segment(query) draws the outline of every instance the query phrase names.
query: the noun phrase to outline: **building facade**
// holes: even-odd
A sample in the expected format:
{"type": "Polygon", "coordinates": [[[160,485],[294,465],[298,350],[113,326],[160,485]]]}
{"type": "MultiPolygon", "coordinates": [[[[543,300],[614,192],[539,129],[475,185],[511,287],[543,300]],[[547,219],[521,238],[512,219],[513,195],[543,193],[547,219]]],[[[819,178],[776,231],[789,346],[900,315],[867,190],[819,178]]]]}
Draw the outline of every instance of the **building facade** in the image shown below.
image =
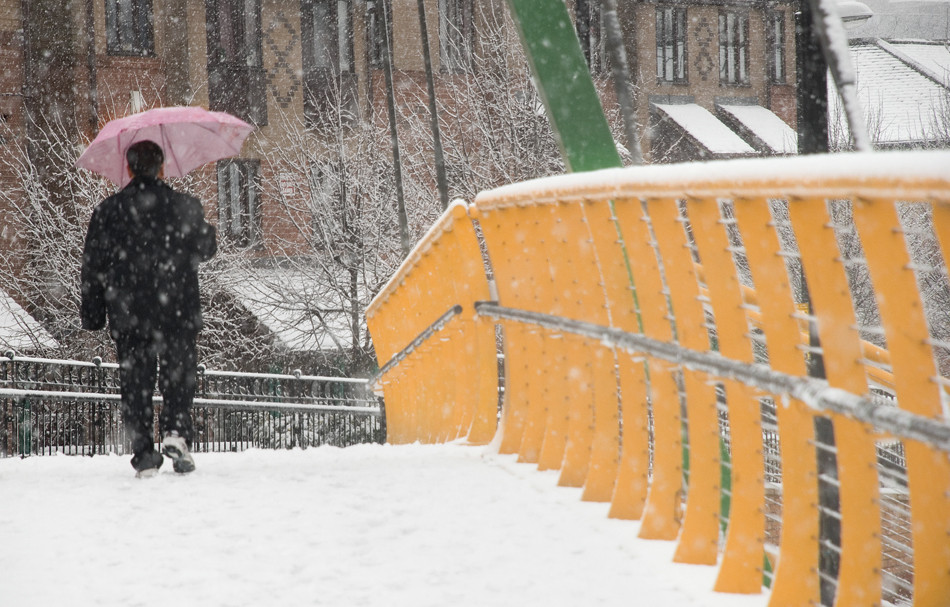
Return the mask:
{"type": "Polygon", "coordinates": [[[655,162],[794,153],[796,103],[794,2],[706,1],[660,2],[622,3],[620,14],[627,46],[639,83],[639,122],[646,127],[648,146],[644,153],[655,162]]]}
{"type": "MultiPolygon", "coordinates": [[[[358,286],[352,256],[366,253],[361,218],[375,195],[370,183],[391,180],[392,158],[380,130],[388,125],[383,35],[387,26],[392,43],[398,126],[429,119],[417,0],[0,0],[0,147],[22,142],[41,181],[64,159],[45,145],[26,144],[55,129],[80,147],[109,120],[155,106],[198,105],[231,113],[256,125],[240,156],[201,168],[188,185],[202,198],[209,219],[217,224],[223,249],[259,260],[318,254],[330,256],[350,283],[352,298],[333,308],[344,313],[356,343],[357,299],[371,297],[378,279],[360,266],[358,286]],[[333,205],[336,199],[358,209],[337,213],[343,219],[319,225],[308,214],[316,204],[333,205]],[[355,178],[340,167],[346,158],[379,157],[366,177],[355,178]],[[376,139],[357,141],[362,130],[346,125],[375,124],[376,139]]],[[[781,0],[620,1],[619,14],[636,87],[644,154],[653,162],[792,153],[795,104],[794,4],[781,0]]],[[[448,136],[469,130],[468,139],[456,144],[447,163],[450,184],[473,173],[471,158],[489,155],[490,141],[466,124],[473,110],[458,92],[490,76],[478,57],[510,48],[510,74],[525,70],[503,0],[425,0],[431,59],[448,136]]],[[[565,0],[596,82],[608,107],[612,99],[599,0],[565,0]]],[[[417,179],[416,191],[435,191],[429,133],[416,129],[415,135],[403,133],[408,169],[417,179]]],[[[550,172],[556,165],[540,163],[538,168],[502,160],[512,172],[473,182],[481,188],[550,172]]],[[[0,246],[3,251],[40,249],[18,235],[8,209],[0,208],[0,246]]],[[[536,133],[544,118],[532,105],[528,122],[510,130],[532,161],[531,141],[548,141],[536,133]]],[[[524,100],[532,95],[526,75],[520,86],[481,91],[481,98],[504,103],[503,96],[524,100]]],[[[439,208],[409,209],[411,233],[422,234],[439,208]]],[[[72,193],[52,186],[51,202],[68,208],[72,193]]],[[[376,258],[373,271],[384,277],[399,259],[376,258]]],[[[0,163],[0,186],[16,179],[8,163],[0,163]]],[[[396,221],[394,208],[376,211],[396,221]]],[[[19,203],[7,197],[0,206],[19,203]]],[[[472,195],[458,188],[451,195],[472,195]]]]}
{"type": "MultiPolygon", "coordinates": [[[[12,133],[26,133],[29,125],[53,119],[74,120],[78,133],[90,138],[106,121],[150,106],[192,104],[230,112],[258,126],[241,159],[219,165],[210,176],[220,187],[210,210],[239,245],[267,239],[266,218],[277,214],[253,188],[253,183],[279,181],[280,176],[268,174],[265,145],[279,145],[286,115],[305,116],[308,123],[325,119],[342,106],[353,114],[381,109],[383,94],[381,29],[383,0],[36,0],[0,0],[0,37],[4,67],[0,75],[0,118],[12,133]]],[[[751,128],[764,121],[745,120],[743,105],[795,125],[794,4],[777,0],[770,2],[689,0],[678,2],[621,2],[620,17],[638,90],[640,122],[646,133],[645,153],[655,161],[784,152],[770,147],[751,128]],[[725,135],[727,142],[702,141],[709,133],[725,135]],[[728,137],[734,131],[747,147],[728,137]]],[[[477,52],[479,20],[488,5],[467,0],[426,0],[432,61],[438,75],[464,70],[468,53],[477,52]]],[[[418,80],[423,68],[416,0],[388,0],[396,73],[418,80]]],[[[600,5],[596,0],[567,0],[595,74],[607,90],[600,5]]],[[[504,10],[497,0],[493,10],[504,10]]]]}

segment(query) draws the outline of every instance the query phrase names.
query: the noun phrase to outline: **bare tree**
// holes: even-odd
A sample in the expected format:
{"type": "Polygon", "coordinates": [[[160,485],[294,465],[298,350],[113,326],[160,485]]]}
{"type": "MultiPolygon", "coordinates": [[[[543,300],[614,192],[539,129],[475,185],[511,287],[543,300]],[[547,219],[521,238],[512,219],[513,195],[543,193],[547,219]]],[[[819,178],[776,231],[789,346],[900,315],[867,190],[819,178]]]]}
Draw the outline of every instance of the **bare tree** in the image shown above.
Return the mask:
{"type": "MultiPolygon", "coordinates": [[[[269,300],[274,322],[293,325],[316,354],[328,360],[335,356],[350,370],[362,370],[374,364],[372,346],[361,315],[372,298],[391,276],[402,259],[392,158],[387,152],[388,120],[367,108],[357,117],[351,105],[339,102],[342,96],[329,89],[326,116],[309,118],[285,111],[274,118],[280,140],[261,142],[273,177],[262,184],[266,197],[279,205],[279,226],[268,231],[277,236],[267,246],[278,254],[274,258],[244,264],[240,273],[262,287],[249,296],[262,306],[269,300]]],[[[479,191],[511,182],[563,172],[563,164],[523,55],[508,45],[513,35],[501,12],[487,15],[491,26],[483,31],[480,48],[463,71],[443,75],[438,90],[440,129],[445,147],[451,197],[471,200],[479,191]]],[[[433,157],[431,113],[420,111],[429,101],[425,82],[408,73],[397,73],[399,99],[396,105],[410,240],[417,241],[442,212],[433,157]]]]}
{"type": "Polygon", "coordinates": [[[70,132],[61,121],[48,122],[46,128],[28,129],[35,136],[20,138],[10,131],[4,134],[6,144],[0,163],[5,179],[4,187],[0,189],[0,200],[8,210],[6,219],[11,245],[0,250],[0,287],[43,324],[59,343],[55,351],[38,351],[46,355],[80,355],[97,350],[103,345],[103,335],[86,336],[79,329],[79,292],[78,275],[85,229],[94,207],[107,192],[104,182],[88,173],[76,171],[73,166],[78,153],[70,132]],[[44,149],[44,176],[29,152],[30,146],[44,149]],[[58,201],[68,195],[73,203],[67,206],[58,201]]]}
{"type": "MultiPolygon", "coordinates": [[[[388,134],[384,127],[346,114],[346,106],[337,104],[334,112],[323,120],[309,120],[297,114],[283,113],[278,116],[280,141],[262,141],[267,163],[275,178],[261,183],[264,196],[274,202],[272,240],[267,243],[274,255],[261,259],[232,260],[232,269],[240,266],[240,275],[253,277],[257,289],[244,289],[244,299],[268,311],[270,325],[285,329],[285,345],[310,352],[311,356],[346,373],[365,373],[374,363],[373,350],[362,314],[369,302],[395,270],[402,258],[394,187],[392,179],[392,158],[385,153],[388,134]]],[[[417,237],[439,211],[430,207],[432,201],[414,198],[410,229],[417,237]]]]}
{"type": "Polygon", "coordinates": [[[450,168],[450,189],[455,196],[471,200],[479,191],[518,181],[563,173],[564,166],[540,97],[531,80],[527,62],[522,53],[504,45],[509,36],[500,18],[486,29],[482,53],[473,56],[473,72],[449,78],[442,96],[443,104],[442,117],[445,122],[447,164],[450,168]]]}

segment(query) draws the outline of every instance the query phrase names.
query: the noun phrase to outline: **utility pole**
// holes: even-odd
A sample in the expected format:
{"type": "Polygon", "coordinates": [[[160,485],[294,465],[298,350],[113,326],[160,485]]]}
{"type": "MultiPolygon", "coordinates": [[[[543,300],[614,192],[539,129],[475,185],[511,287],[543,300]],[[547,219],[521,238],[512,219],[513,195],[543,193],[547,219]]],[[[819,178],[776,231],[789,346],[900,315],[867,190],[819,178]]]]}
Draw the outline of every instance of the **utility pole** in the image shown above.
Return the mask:
{"type": "Polygon", "coordinates": [[[24,54],[24,102],[29,156],[38,170],[39,179],[57,198],[54,204],[60,202],[57,184],[52,176],[60,162],[46,146],[36,144],[55,129],[62,129],[69,140],[77,140],[76,110],[77,106],[76,92],[78,83],[76,79],[78,60],[74,21],[75,3],[58,0],[21,0],[24,54]]]}
{"type": "MultiPolygon", "coordinates": [[[[800,0],[800,11],[796,15],[797,115],[798,151],[800,155],[828,153],[828,104],[827,79],[828,65],[824,55],[811,0],[800,0]]],[[[819,510],[819,559],[821,604],[828,607],[833,606],[840,563],[838,553],[827,545],[839,547],[841,540],[840,522],[833,513],[840,512],[840,498],[836,482],[838,477],[833,422],[826,417],[814,417],[818,476],[819,510]]],[[[809,337],[808,372],[810,377],[825,378],[825,372],[816,322],[809,320],[809,337]]],[[[813,310],[803,272],[801,279],[802,305],[813,319],[813,310]]]]}
{"type": "Polygon", "coordinates": [[[592,58],[591,46],[590,23],[590,8],[588,0],[576,0],[575,9],[575,20],[578,38],[585,58],[590,67],[592,58]]]}
{"type": "Polygon", "coordinates": [[[816,31],[813,13],[810,0],[801,0],[795,24],[797,92],[797,119],[798,151],[799,155],[822,153],[828,153],[828,121],[827,73],[828,68],[821,46],[820,38],[816,31]]]}
{"type": "Polygon", "coordinates": [[[405,202],[398,135],[393,74],[393,56],[389,34],[389,17],[386,2],[381,1],[381,14],[383,18],[382,29],[384,71],[387,89],[387,105],[390,127],[394,169],[394,175],[397,199],[397,212],[399,224],[400,241],[403,258],[407,257],[411,249],[408,230],[408,220],[405,202]]]}
{"type": "Polygon", "coordinates": [[[617,10],[617,0],[603,0],[604,4],[603,16],[607,50],[611,67],[612,76],[624,124],[628,151],[631,155],[634,166],[644,164],[636,112],[637,106],[636,99],[637,83],[633,83],[631,89],[630,71],[617,10]]]}
{"type": "Polygon", "coordinates": [[[436,171],[437,183],[442,209],[447,210],[449,202],[448,189],[443,147],[441,139],[431,58],[425,10],[425,0],[417,0],[425,70],[428,92],[436,171]]]}

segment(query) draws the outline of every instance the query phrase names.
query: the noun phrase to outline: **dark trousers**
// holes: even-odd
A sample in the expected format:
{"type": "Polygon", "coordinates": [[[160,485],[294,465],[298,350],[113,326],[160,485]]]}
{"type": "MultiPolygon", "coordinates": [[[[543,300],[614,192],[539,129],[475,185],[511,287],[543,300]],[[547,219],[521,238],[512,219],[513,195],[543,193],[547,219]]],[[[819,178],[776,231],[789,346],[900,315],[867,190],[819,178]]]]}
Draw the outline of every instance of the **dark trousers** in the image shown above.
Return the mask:
{"type": "Polygon", "coordinates": [[[152,398],[157,376],[163,401],[160,419],[160,427],[164,436],[175,430],[191,447],[194,431],[190,410],[193,402],[197,381],[196,336],[191,332],[173,334],[154,331],[151,336],[124,334],[115,337],[117,356],[120,367],[121,397],[125,427],[131,438],[133,454],[139,455],[154,450],[153,424],[154,412],[152,398]]]}

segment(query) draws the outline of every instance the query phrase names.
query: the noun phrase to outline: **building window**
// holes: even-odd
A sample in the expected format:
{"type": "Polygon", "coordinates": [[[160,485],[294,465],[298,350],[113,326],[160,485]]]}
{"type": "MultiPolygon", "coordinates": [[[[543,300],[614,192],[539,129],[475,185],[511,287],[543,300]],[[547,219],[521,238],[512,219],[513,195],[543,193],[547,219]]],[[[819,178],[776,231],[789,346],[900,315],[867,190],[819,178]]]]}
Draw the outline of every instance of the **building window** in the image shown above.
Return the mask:
{"type": "Polygon", "coordinates": [[[152,4],[151,0],[105,0],[107,43],[107,49],[110,54],[129,55],[150,55],[154,54],[152,4]]]}
{"type": "Polygon", "coordinates": [[[687,82],[686,63],[686,8],[667,8],[657,8],[656,15],[657,80],[661,82],[682,83],[687,82]]]}
{"type": "Polygon", "coordinates": [[[785,12],[768,12],[767,17],[767,34],[768,64],[769,78],[772,83],[782,84],[786,83],[785,56],[785,12]]]}
{"type": "Polygon", "coordinates": [[[439,0],[439,35],[441,64],[444,71],[463,71],[469,66],[471,57],[472,9],[470,0],[439,0]]]}
{"type": "Polygon", "coordinates": [[[311,123],[333,117],[342,116],[348,120],[356,116],[356,78],[353,45],[352,0],[304,0],[301,2],[305,101],[305,113],[311,123]]]}
{"type": "Polygon", "coordinates": [[[392,13],[391,0],[385,0],[385,8],[383,0],[367,0],[367,7],[367,47],[369,51],[369,58],[370,66],[374,69],[383,69],[384,54],[383,27],[384,22],[388,24],[389,37],[392,41],[392,26],[391,19],[392,13]],[[384,7],[387,15],[385,19],[383,13],[384,7]]]}
{"type": "Polygon", "coordinates": [[[352,36],[352,0],[303,0],[302,5],[304,44],[304,61],[314,68],[332,70],[336,72],[354,72],[352,36]]]}
{"type": "Polygon", "coordinates": [[[748,60],[749,50],[749,18],[747,14],[732,12],[721,12],[719,16],[719,27],[720,81],[725,84],[732,84],[745,85],[749,84],[748,60]]]}
{"type": "Polygon", "coordinates": [[[239,247],[249,247],[260,243],[259,182],[259,160],[232,159],[219,162],[217,168],[218,186],[219,229],[225,241],[239,247]]]}
{"type": "Polygon", "coordinates": [[[266,103],[264,74],[262,64],[261,0],[206,0],[208,48],[209,93],[211,109],[225,111],[258,125],[266,124],[266,103]]]}

